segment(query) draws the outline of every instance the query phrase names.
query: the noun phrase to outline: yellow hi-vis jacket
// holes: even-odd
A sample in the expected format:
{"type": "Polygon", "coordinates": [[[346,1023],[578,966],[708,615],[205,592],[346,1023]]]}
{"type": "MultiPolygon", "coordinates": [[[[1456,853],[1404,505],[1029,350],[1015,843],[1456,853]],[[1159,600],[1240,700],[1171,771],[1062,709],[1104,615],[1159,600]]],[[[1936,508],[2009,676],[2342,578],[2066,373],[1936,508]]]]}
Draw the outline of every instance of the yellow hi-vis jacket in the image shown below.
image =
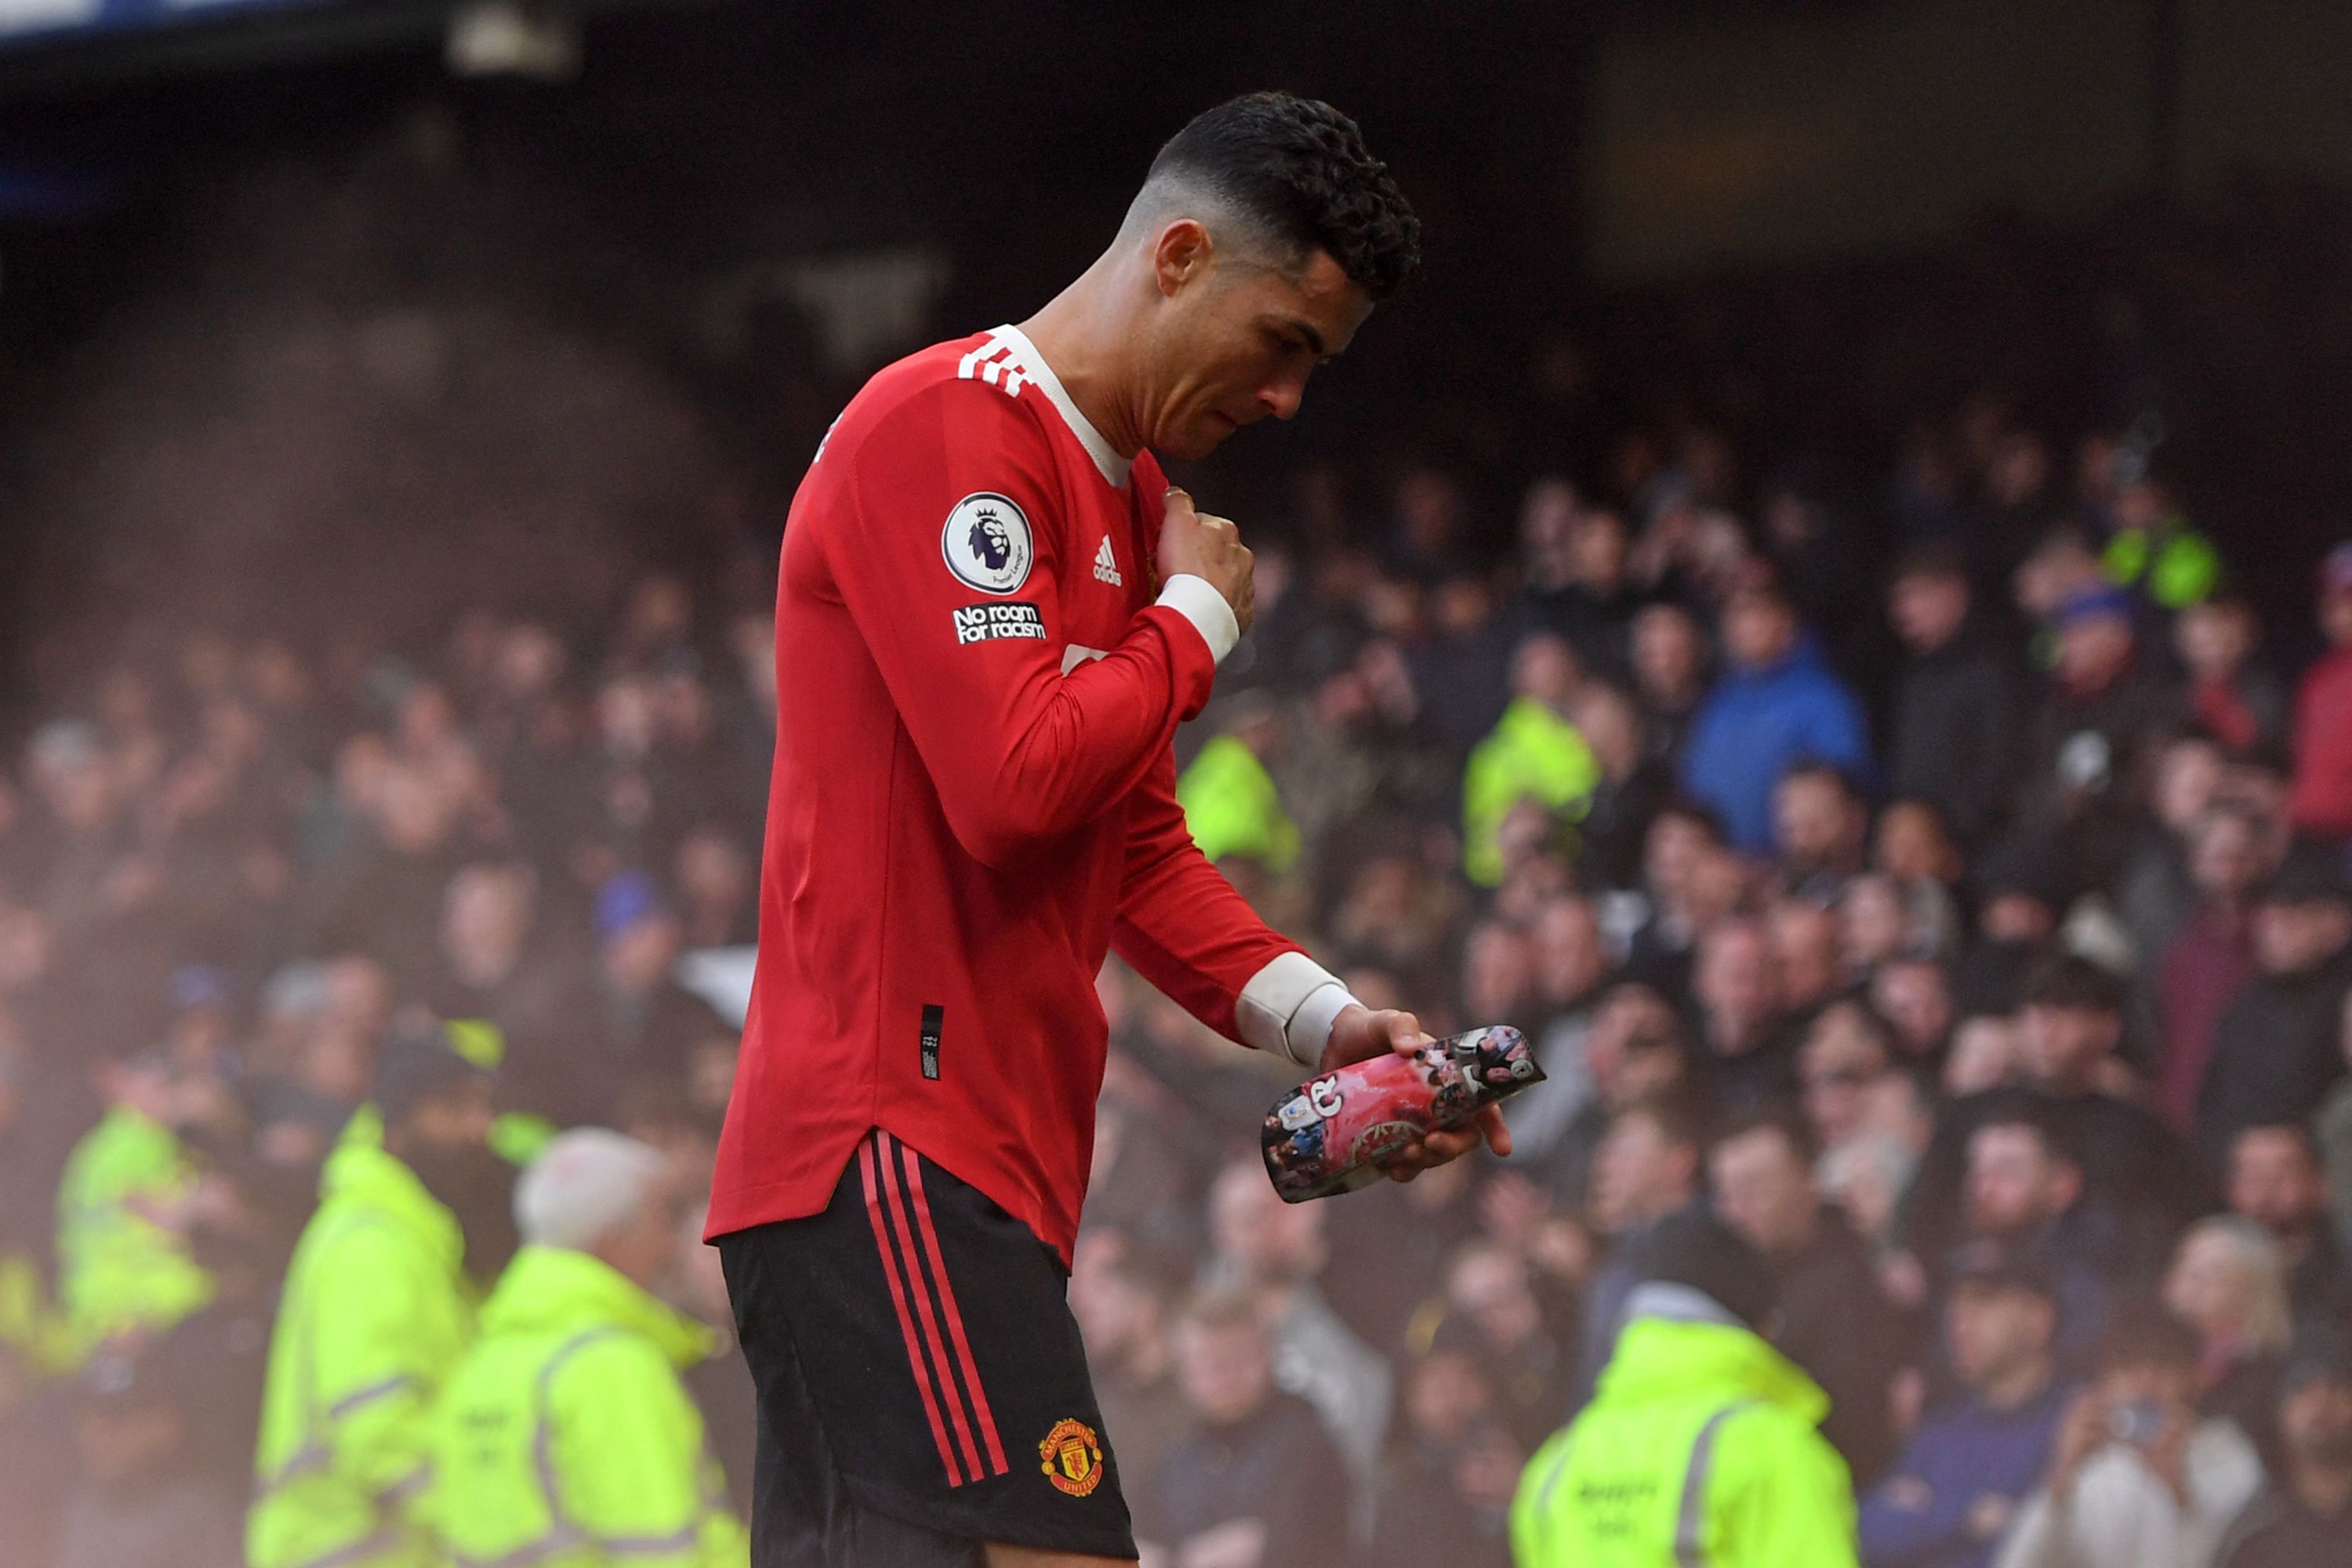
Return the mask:
{"type": "Polygon", "coordinates": [[[422,1508],[459,1568],[719,1568],[748,1563],[748,1540],[724,1503],[724,1479],[707,1447],[702,1419],[677,1374],[715,1348],[710,1331],[662,1303],[599,1259],[578,1251],[526,1246],[505,1271],[482,1310],[482,1334],[446,1384],[435,1421],[432,1482],[422,1508]]]}
{"type": "Polygon", "coordinates": [[[149,1203],[170,1204],[184,1196],[196,1180],[196,1168],[175,1131],[130,1106],[117,1105],[74,1146],[59,1182],[57,1245],[59,1268],[58,1300],[74,1336],[84,1352],[118,1331],[166,1330],[209,1302],[216,1287],[211,1275],[193,1260],[187,1242],[142,1212],[149,1203]]]}
{"type": "Polygon", "coordinates": [[[270,1350],[256,1464],[257,1491],[247,1522],[249,1568],[427,1568],[442,1560],[413,1510],[426,1480],[429,1407],[474,1332],[474,1293],[462,1270],[463,1237],[458,1223],[407,1165],[367,1138],[348,1132],[321,1172],[321,1203],[293,1253],[270,1350]]]}
{"type": "Polygon", "coordinates": [[[1816,1384],[1755,1333],[1728,1321],[1714,1303],[1693,1290],[1643,1286],[1627,1304],[1630,1316],[1591,1405],[1539,1449],[1524,1473],[1509,1518],[1517,1568],[1854,1568],[1857,1559],[1853,1486],[1844,1463],[1816,1430],[1828,1401],[1816,1384]]]}
{"type": "Polygon", "coordinates": [[[1512,808],[1524,799],[1534,799],[1554,816],[1581,821],[1602,778],[1599,763],[1580,731],[1534,697],[1520,697],[1511,703],[1495,728],[1471,752],[1463,779],[1465,872],[1475,884],[1491,888],[1499,884],[1506,871],[1498,834],[1512,808]]]}

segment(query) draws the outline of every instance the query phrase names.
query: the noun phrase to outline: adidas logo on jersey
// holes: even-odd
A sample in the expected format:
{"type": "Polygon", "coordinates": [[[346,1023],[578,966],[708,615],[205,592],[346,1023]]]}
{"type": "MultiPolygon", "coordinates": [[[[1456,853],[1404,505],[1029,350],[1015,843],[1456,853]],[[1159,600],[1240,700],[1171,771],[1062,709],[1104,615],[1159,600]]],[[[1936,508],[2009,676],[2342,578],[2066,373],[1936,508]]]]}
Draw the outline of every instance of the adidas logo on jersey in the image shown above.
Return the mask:
{"type": "Polygon", "coordinates": [[[1123,586],[1123,579],[1118,568],[1110,540],[1107,534],[1101,541],[1094,560],[1093,574],[1097,580],[1114,586],[1123,586]]]}

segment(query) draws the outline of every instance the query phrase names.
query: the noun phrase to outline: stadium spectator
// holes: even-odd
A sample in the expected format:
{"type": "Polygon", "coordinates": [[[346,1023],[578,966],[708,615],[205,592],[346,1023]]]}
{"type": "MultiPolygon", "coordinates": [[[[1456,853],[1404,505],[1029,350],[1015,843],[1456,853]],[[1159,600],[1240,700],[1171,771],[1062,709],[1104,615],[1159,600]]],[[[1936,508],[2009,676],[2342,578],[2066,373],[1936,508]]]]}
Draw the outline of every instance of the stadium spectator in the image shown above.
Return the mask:
{"type": "Polygon", "coordinates": [[[1905,1237],[1922,1260],[1942,1256],[1954,1242],[1969,1141],[1978,1126],[2022,1104],[2048,1127],[2082,1166],[2085,1200],[2111,1212],[2121,1234],[2165,1234],[2208,1207],[2208,1185],[2191,1152],[2151,1112],[2108,1091],[2120,1071],[2114,1056],[2122,1032],[2122,997],[2114,979],[2083,959],[2058,954],[2041,963],[2028,984],[2018,1031],[2022,1083],[1989,1089],[1943,1104],[1916,1184],[1905,1201],[1905,1237]]]}
{"type": "Polygon", "coordinates": [[[2294,850],[2261,889],[2252,916],[2252,950],[2258,973],[2226,1006],[2215,1026],[2213,1053],[2197,1101],[2199,1134],[2209,1157],[2219,1166],[2237,1132],[2248,1125],[2305,1119],[2346,1070],[2338,1042],[2340,1020],[2352,981],[2352,889],[2332,855],[2307,844],[2294,850]]]}
{"type": "Polygon", "coordinates": [[[1645,721],[1645,745],[1650,754],[1664,762],[1678,758],[1700,703],[1707,694],[1707,647],[1705,635],[1688,609],[1668,601],[1643,607],[1633,621],[1633,661],[1637,691],[1645,721]]]}
{"type": "Polygon", "coordinates": [[[2167,733],[2179,715],[2178,704],[2138,652],[2133,599],[2123,588],[2085,584],[2063,593],[2051,614],[2057,645],[2047,694],[2036,708],[2023,782],[2022,820],[2040,833],[2063,832],[2068,837],[2070,865],[2085,879],[2104,884],[2120,869],[2133,825],[2128,784],[2135,760],[2151,738],[2167,733]]]}
{"type": "Polygon", "coordinates": [[[1643,1277],[1645,1240],[1654,1226],[1696,1201],[1703,1171],[1704,1128],[1701,1115],[1689,1095],[1663,1094],[1627,1104],[1614,1115],[1595,1158],[1589,1211],[1595,1230],[1608,1244],[1590,1292],[1577,1374],[1571,1392],[1572,1407],[1586,1401],[1615,1342],[1628,1296],[1643,1277]]]}
{"type": "Polygon", "coordinates": [[[2352,543],[2331,550],[2318,570],[2318,622],[2330,651],[2306,673],[2297,695],[2294,718],[2295,757],[2291,812],[2296,828],[2339,843],[2352,837],[2352,543]]]}
{"type": "Polygon", "coordinates": [[[1491,1240],[1468,1243],[1454,1258],[1447,1272],[1444,1304],[1447,1315],[1437,1332],[1475,1354],[1491,1384],[1487,1405],[1490,1416],[1517,1446],[1517,1463],[1555,1428],[1567,1393],[1570,1364],[1570,1348],[1556,1340],[1546,1322],[1528,1261],[1517,1253],[1491,1240]]]}
{"type": "Polygon", "coordinates": [[[1106,1430],[1117,1433],[1118,1461],[1129,1473],[1140,1477],[1152,1476],[1179,1435],[1182,1419],[1182,1400],[1176,1384],[1173,1357],[1173,1303],[1181,1298],[1181,1282],[1172,1269],[1140,1252],[1118,1230],[1092,1229],[1081,1237],[1070,1279],[1069,1300],[1082,1332],[1106,1430]]]}
{"type": "Polygon", "coordinates": [[[1657,1563],[1698,1550],[1727,1568],[1800,1562],[1832,1568],[1853,1563],[1853,1492],[1844,1465],[1816,1430],[1828,1403],[1821,1390],[1763,1337],[1777,1305],[1771,1269],[1761,1255],[1713,1218],[1691,1210],[1658,1227],[1643,1278],[1627,1303],[1628,1320],[1591,1405],[1538,1450],[1522,1476],[1511,1511],[1511,1534],[1518,1568],[1571,1568],[1616,1555],[1657,1563]],[[1707,1482],[1695,1493],[1686,1482],[1695,1468],[1707,1482]]]}
{"type": "Polygon", "coordinates": [[[1824,1204],[1815,1177],[1816,1148],[1801,1120],[1777,1109],[1737,1121],[1716,1142],[1707,1158],[1713,1205],[1719,1217],[1769,1259],[1777,1273],[1780,1305],[1772,1343],[1819,1384],[1830,1401],[1820,1432],[1845,1461],[1858,1486],[1867,1486],[1892,1458],[1895,1436],[1889,1390],[1909,1358],[1903,1317],[1882,1292],[1873,1257],[1842,1212],[1824,1204]]]}
{"type": "Polygon", "coordinates": [[[1468,1568],[1507,1568],[1507,1511],[1528,1449],[1496,1420],[1495,1379],[1469,1335],[1448,1327],[1404,1371],[1400,1432],[1383,1463],[1368,1563],[1378,1568],[1411,1568],[1441,1561],[1468,1568]]]}
{"type": "Polygon", "coordinates": [[[1742,1112],[1794,1092],[1798,1037],[1783,1010],[1780,973],[1769,930],[1759,921],[1744,918],[1726,921],[1710,928],[1699,940],[1694,971],[1691,1033],[1697,1042],[1702,1079],[1713,1097],[1730,1112],[1742,1112]]]}
{"type": "Polygon", "coordinates": [[[2053,1347],[2063,1371],[2085,1373],[2106,1326],[2116,1293],[2147,1268],[2142,1237],[2130,1232],[2123,1214],[2084,1203],[2081,1166],[2031,1108],[2021,1105],[2011,1111],[1994,1114],[1979,1126],[1969,1140],[1963,1256],[1970,1246],[1990,1246],[2033,1260],[2052,1287],[2059,1314],[2053,1347]]]}
{"type": "Polygon", "coordinates": [[[2296,1121],[2242,1128],[2231,1144],[2225,1191],[2231,1211],[2263,1226],[2275,1243],[2287,1268],[2290,1305],[2298,1321],[2322,1326],[2352,1324],[2352,1269],[2329,1223],[2326,1190],[2317,1146],[2308,1127],[2296,1121]]]}
{"type": "Polygon", "coordinates": [[[2180,609],[2174,625],[2174,647],[2189,677],[2189,702],[2194,721],[2231,750],[2275,749],[2287,739],[2289,704],[2275,674],[2257,659],[2262,627],[2250,602],[2228,589],[2180,609]]]}
{"type": "Polygon", "coordinates": [[[1980,844],[2000,826],[2018,751],[2014,659],[2002,657],[1985,627],[1976,623],[1965,562],[1946,544],[1916,545],[1897,563],[1889,590],[1890,616],[1905,651],[1890,710],[1889,785],[1897,795],[1930,804],[1963,844],[1980,844]]]}
{"type": "Polygon", "coordinates": [[[1243,1293],[1213,1292],[1194,1296],[1178,1318],[1175,1365],[1191,1422],[1150,1478],[1139,1478],[1133,1509],[1142,1562],[1162,1568],[1213,1562],[1238,1568],[1338,1568],[1349,1559],[1351,1489],[1347,1469],[1312,1408],[1275,1387],[1272,1351],[1258,1304],[1243,1293]]]}
{"type": "Polygon", "coordinates": [[[1802,1101],[1815,1142],[1825,1151],[1840,1150],[1871,1130],[1872,1092],[1893,1063],[1887,1030],[1883,1021],[1860,1003],[1847,999],[1822,1009],[1807,1031],[1798,1063],[1802,1101]]]}
{"type": "Polygon", "coordinates": [[[1767,585],[1743,588],[1725,606],[1723,624],[1727,669],[1694,717],[1685,748],[1682,777],[1685,786],[1723,816],[1732,846],[1747,853],[1762,854],[1771,847],[1771,798],[1780,780],[1795,763],[1811,761],[1849,770],[1865,770],[1871,763],[1862,710],[1852,692],[1829,670],[1783,593],[1767,585]]]}
{"type": "Polygon", "coordinates": [[[1782,887],[1790,898],[1822,905],[1836,903],[1847,882],[1864,868],[1870,816],[1845,776],[1836,767],[1808,761],[1788,769],[1775,784],[1771,796],[1773,854],[1780,868],[1782,887]]]}
{"type": "Polygon", "coordinates": [[[1863,1561],[1872,1568],[1981,1568],[1990,1563],[2021,1504],[2042,1480],[2069,1395],[2057,1380],[2051,1350],[2056,1309],[2049,1283],[2039,1271],[1992,1248],[1972,1252],[1953,1280],[1944,1331],[1951,1365],[1965,1393],[1952,1405],[1929,1415],[1909,1436],[1889,1471],[1860,1505],[1859,1528],[1863,1561]]]}
{"type": "Polygon", "coordinates": [[[2263,826],[2245,809],[2225,804],[2208,808],[2190,827],[2187,870],[2199,900],[2177,933],[2161,951],[2154,969],[2142,969],[2141,985],[2153,987],[2158,1051],[2158,1106],[2175,1130],[2188,1134],[2195,1130],[2196,1100],[2213,1055],[2215,1032],[2226,1006],[2256,974],[2249,928],[2251,894],[2264,870],[2263,826]]]}
{"type": "Polygon", "coordinates": [[[577,1128],[556,1136],[517,1182],[513,1203],[522,1246],[483,1305],[478,1336],[447,1375],[433,1409],[429,1483],[416,1508],[459,1560],[483,1562],[569,1551],[594,1558],[652,1557],[716,1568],[744,1558],[744,1528],[720,1505],[727,1487],[709,1455],[703,1421],[679,1376],[717,1347],[711,1331],[648,1293],[672,1272],[679,1237],[673,1167],[657,1149],[600,1128],[577,1128]]]}
{"type": "Polygon", "coordinates": [[[2023,1507],[1998,1559],[1998,1568],[2140,1568],[2150,1563],[2208,1568],[2222,1532],[2261,1484],[2262,1464],[2247,1437],[2229,1420],[2198,1416],[2194,1402],[2200,1341],[2194,1329],[2158,1309],[2138,1309],[2119,1317],[2104,1336],[2096,1381],[2078,1395],[2061,1426],[2048,1481],[2023,1507]]]}
{"type": "Polygon", "coordinates": [[[2339,1553],[2352,1522],[2352,1358],[2340,1341],[2316,1341],[2299,1351],[2281,1380],[2275,1413],[2282,1458],[2267,1484],[2231,1523],[2215,1557],[2216,1568],[2306,1568],[2339,1553]]]}
{"type": "Polygon", "coordinates": [[[240,1519],[232,1496],[217,1490],[196,1458],[195,1429],[206,1412],[191,1398],[191,1346],[170,1334],[134,1352],[118,1350],[99,1354],[81,1373],[79,1405],[71,1433],[76,1475],[64,1500],[54,1557],[44,1560],[58,1568],[222,1568],[239,1561],[240,1519]]]}
{"type": "Polygon", "coordinates": [[[2273,1402],[2279,1373],[2293,1329],[2285,1268],[2277,1246],[2255,1222],[2231,1215],[2201,1220],[2183,1233],[2161,1287],[2164,1304],[2199,1331],[2204,1345],[2200,1361],[2199,1404],[2203,1412],[2231,1418],[2257,1443],[2268,1460],[2275,1456],[2273,1402]]]}
{"type": "Polygon", "coordinates": [[[381,1140],[349,1133],[328,1162],[320,1182],[320,1203],[294,1253],[273,1339],[246,1543],[251,1568],[300,1568],[333,1552],[390,1563],[431,1559],[432,1534],[414,1510],[429,1474],[431,1404],[473,1336],[475,1294],[465,1269],[481,1265],[458,1216],[478,1194],[473,1175],[492,1121],[489,1078],[437,1027],[404,1030],[388,1043],[377,1071],[374,1103],[382,1117],[381,1140]]]}
{"type": "Polygon", "coordinates": [[[1506,819],[1521,802],[1531,801],[1554,816],[1572,820],[1582,816],[1601,781],[1601,769],[1588,743],[1569,718],[1581,678],[1566,641],[1545,633],[1523,641],[1510,660],[1512,700],[1492,731],[1471,750],[1462,784],[1465,869],[1473,882],[1491,888],[1501,880],[1508,860],[1503,840],[1506,819]]]}
{"type": "Polygon", "coordinates": [[[1392,1375],[1383,1358],[1350,1330],[1317,1286],[1328,1259],[1325,1204],[1286,1204],[1267,1181],[1262,1161],[1253,1156],[1228,1165],[1217,1177],[1209,1194],[1211,1254],[1202,1283],[1211,1288],[1244,1292],[1263,1316],[1276,1387],[1305,1401],[1321,1419],[1333,1445],[1345,1458],[1358,1490],[1371,1486],[1392,1405],[1392,1375]]]}
{"type": "MultiPolygon", "coordinates": [[[[197,1163],[180,1134],[193,1103],[183,1076],[162,1050],[150,1048],[107,1062],[98,1076],[107,1113],[75,1146],[58,1178],[57,1236],[59,1304],[79,1343],[91,1347],[119,1333],[165,1331],[212,1298],[213,1281],[190,1253],[189,1231],[203,1184],[197,1163]]],[[[209,1086],[196,1091],[209,1099],[209,1086]]]]}

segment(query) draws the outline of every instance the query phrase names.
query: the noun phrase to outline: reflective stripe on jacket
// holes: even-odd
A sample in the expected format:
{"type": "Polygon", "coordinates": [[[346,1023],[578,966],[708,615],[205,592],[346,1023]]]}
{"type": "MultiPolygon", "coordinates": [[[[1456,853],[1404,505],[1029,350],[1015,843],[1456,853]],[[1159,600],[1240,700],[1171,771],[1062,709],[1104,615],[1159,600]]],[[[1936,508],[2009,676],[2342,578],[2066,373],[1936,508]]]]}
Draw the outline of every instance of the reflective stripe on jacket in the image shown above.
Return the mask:
{"type": "Polygon", "coordinates": [[[401,1568],[436,1563],[439,1556],[411,1510],[426,1480],[429,1405],[473,1333],[473,1295],[462,1271],[463,1237],[456,1219],[404,1163],[363,1136],[348,1132],[321,1173],[322,1202],[295,1249],[273,1336],[256,1461],[257,1494],[247,1521],[247,1549],[250,1568],[401,1568]]]}
{"type": "Polygon", "coordinates": [[[1846,1467],[1815,1429],[1828,1405],[1820,1388],[1757,1334],[1732,1323],[1709,1320],[1713,1304],[1694,1293],[1645,1285],[1631,1300],[1632,1313],[1591,1406],[1538,1450],[1524,1474],[1511,1512],[1511,1537],[1518,1568],[1852,1568],[1856,1562],[1853,1497],[1846,1467]],[[1678,1298],[1699,1307],[1670,1317],[1678,1298]]]}
{"type": "Polygon", "coordinates": [[[422,1509],[461,1568],[591,1568],[624,1563],[636,1568],[715,1568],[748,1561],[746,1535],[725,1507],[723,1479],[707,1447],[702,1419],[677,1374],[713,1349],[711,1331],[660,1302],[596,1258],[574,1251],[529,1246],[519,1252],[483,1308],[481,1337],[453,1373],[434,1422],[434,1481],[422,1509]]]}

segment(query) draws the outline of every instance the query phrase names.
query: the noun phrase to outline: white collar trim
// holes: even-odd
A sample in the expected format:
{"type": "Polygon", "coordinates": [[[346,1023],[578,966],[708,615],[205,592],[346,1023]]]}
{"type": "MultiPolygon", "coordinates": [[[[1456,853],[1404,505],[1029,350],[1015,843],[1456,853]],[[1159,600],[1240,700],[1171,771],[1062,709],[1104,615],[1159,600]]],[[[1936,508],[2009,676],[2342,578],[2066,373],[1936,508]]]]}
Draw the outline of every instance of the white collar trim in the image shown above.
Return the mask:
{"type": "Polygon", "coordinates": [[[1034,344],[1019,328],[1009,324],[994,328],[991,333],[992,345],[1001,343],[1011,349],[1013,359],[1042,390],[1108,481],[1115,487],[1126,487],[1134,459],[1120,454],[1078,409],[1053,370],[1034,344]]]}

